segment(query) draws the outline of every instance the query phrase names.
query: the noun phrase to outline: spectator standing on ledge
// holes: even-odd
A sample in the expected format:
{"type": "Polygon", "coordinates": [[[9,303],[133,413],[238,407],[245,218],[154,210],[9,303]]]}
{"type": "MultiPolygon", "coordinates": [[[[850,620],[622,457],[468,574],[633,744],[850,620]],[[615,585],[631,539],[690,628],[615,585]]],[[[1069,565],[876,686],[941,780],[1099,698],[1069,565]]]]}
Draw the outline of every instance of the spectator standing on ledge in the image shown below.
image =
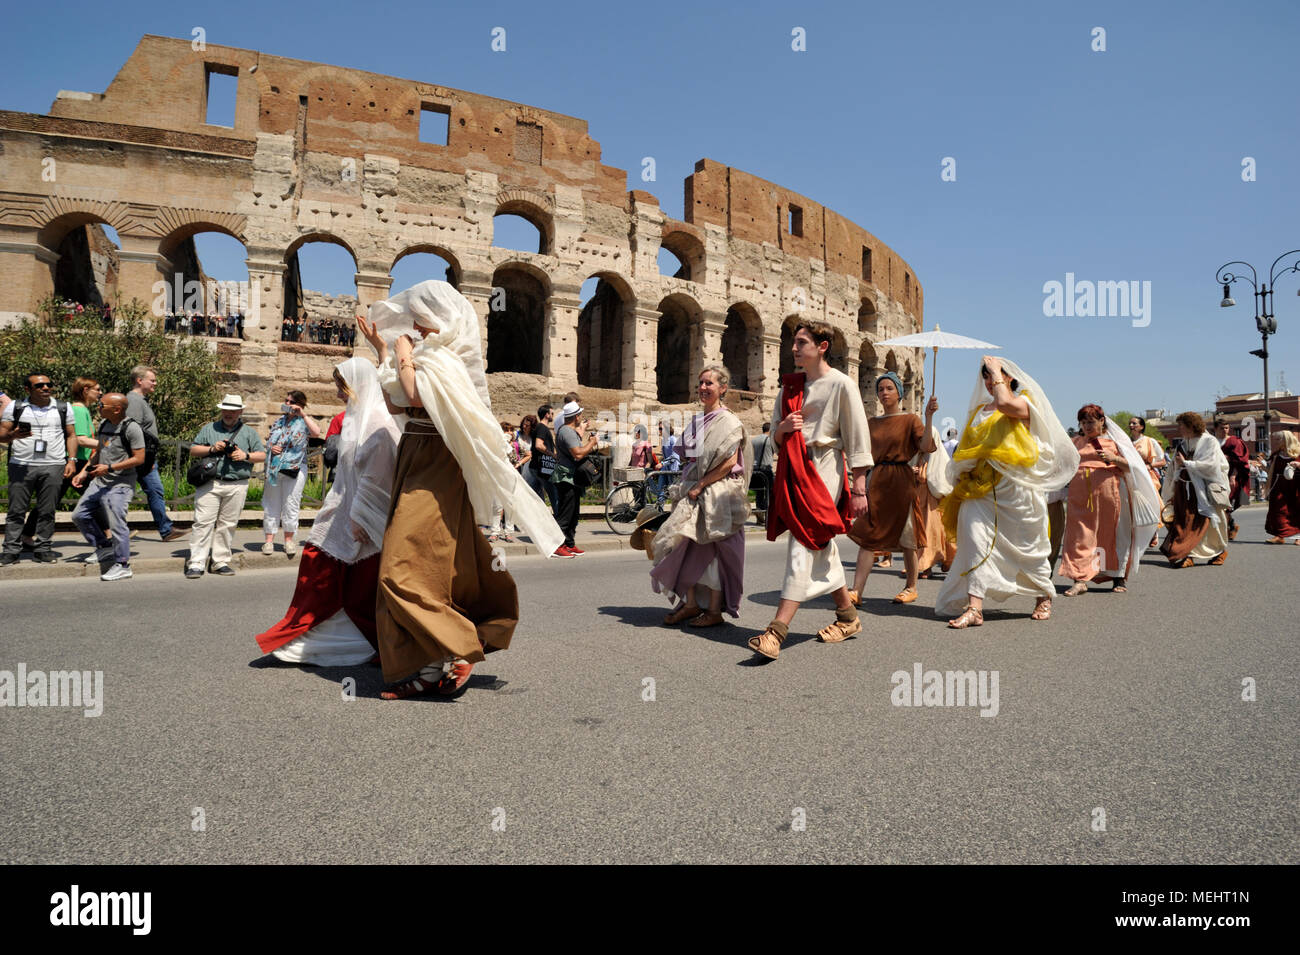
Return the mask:
{"type": "Polygon", "coordinates": [[[99,401],[104,419],[98,432],[98,446],[85,468],[73,478],[73,485],[80,488],[90,478],[86,491],[73,513],[73,521],[89,543],[96,548],[96,558],[102,562],[111,556],[114,562],[111,568],[101,574],[101,580],[112,581],[133,577],[130,567],[130,535],[127,523],[127,511],[136,483],[137,469],[145,461],[145,438],[138,422],[126,417],[127,397],[113,392],[99,401]],[[97,516],[101,509],[106,509],[113,532],[111,543],[100,528],[97,516]]]}
{"type": "Polygon", "coordinates": [[[203,576],[210,551],[213,561],[212,573],[224,576],[235,575],[231,566],[233,532],[245,500],[253,465],[266,460],[265,450],[256,431],[242,422],[243,400],[238,394],[226,394],[219,405],[220,417],[200,430],[189,453],[195,458],[221,457],[213,477],[197,489],[189,559],[185,575],[188,580],[203,576]]]}
{"type": "MultiPolygon", "coordinates": [[[[73,384],[71,406],[74,416],[78,447],[75,458],[77,470],[84,467],[98,443],[94,437],[93,414],[99,403],[102,391],[98,383],[90,378],[78,377],[73,384]]],[[[23,542],[26,547],[34,546],[37,513],[34,509],[28,512],[23,532],[23,542]]],[[[72,485],[72,477],[64,478],[57,501],[62,501],[68,488],[72,485]]],[[[103,528],[108,526],[106,513],[101,511],[103,528]]]]}
{"type": "Polygon", "coordinates": [[[272,424],[267,443],[270,451],[262,500],[265,541],[261,553],[268,555],[274,554],[274,536],[283,527],[285,539],[285,555],[289,558],[297,557],[297,545],[293,538],[297,531],[300,503],[306,480],[306,459],[310,437],[320,437],[320,429],[317,423],[303,414],[307,398],[301,390],[288,391],[279,419],[272,424]]]}
{"type": "Polygon", "coordinates": [[[127,417],[139,423],[145,435],[146,455],[144,466],[136,471],[147,498],[150,511],[162,541],[171,542],[184,536],[184,532],[175,528],[167,513],[165,494],[157,467],[156,456],[160,438],[155,413],[147,400],[157,388],[157,375],[153,367],[138,365],[131,369],[132,389],[127,395],[127,417]],[[151,445],[153,454],[148,453],[151,445]]]}
{"type": "Polygon", "coordinates": [[[23,530],[28,509],[33,506],[37,513],[34,546],[34,560],[44,563],[56,561],[51,542],[55,524],[54,517],[63,479],[73,475],[77,445],[74,413],[67,403],[53,400],[52,381],[48,375],[34,372],[27,376],[28,399],[9,403],[0,414],[0,443],[11,443],[8,466],[9,490],[9,509],[0,566],[16,563],[21,551],[23,530]]]}

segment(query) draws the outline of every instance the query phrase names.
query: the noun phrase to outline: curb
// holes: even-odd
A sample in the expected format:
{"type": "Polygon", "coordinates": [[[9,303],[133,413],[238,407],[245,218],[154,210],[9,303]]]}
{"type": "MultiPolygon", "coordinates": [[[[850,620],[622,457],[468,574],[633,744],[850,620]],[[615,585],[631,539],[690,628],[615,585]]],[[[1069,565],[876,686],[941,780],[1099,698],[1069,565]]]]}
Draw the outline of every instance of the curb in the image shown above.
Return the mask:
{"type": "MultiPolygon", "coordinates": [[[[29,560],[23,560],[16,564],[0,569],[0,582],[23,580],[95,577],[110,564],[87,563],[82,561],[61,560],[47,564],[39,564],[29,560]]],[[[236,571],[268,570],[296,566],[297,559],[290,561],[280,553],[270,556],[255,552],[240,551],[233,555],[231,563],[236,571]]],[[[134,576],[170,573],[182,578],[187,562],[187,557],[169,557],[165,558],[139,558],[132,561],[131,566],[134,576]]],[[[614,552],[632,550],[629,537],[610,536],[586,542],[584,553],[614,552]]],[[[494,552],[500,550],[505,557],[542,556],[537,547],[530,543],[497,544],[493,544],[494,552]]],[[[766,528],[753,527],[746,530],[746,539],[765,538],[766,528]]],[[[86,546],[78,543],[78,549],[86,546]]]]}

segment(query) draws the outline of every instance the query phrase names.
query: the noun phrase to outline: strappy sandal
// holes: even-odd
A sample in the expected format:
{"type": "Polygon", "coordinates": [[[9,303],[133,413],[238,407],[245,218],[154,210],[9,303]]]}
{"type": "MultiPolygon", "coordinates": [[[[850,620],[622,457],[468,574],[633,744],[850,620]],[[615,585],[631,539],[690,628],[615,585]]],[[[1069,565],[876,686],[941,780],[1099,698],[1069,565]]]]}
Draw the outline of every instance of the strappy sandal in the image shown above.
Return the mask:
{"type": "Polygon", "coordinates": [[[982,611],[977,610],[970,606],[967,606],[960,616],[954,620],[949,620],[948,627],[952,629],[965,629],[971,627],[977,627],[982,625],[984,621],[982,611]]]}
{"type": "Polygon", "coordinates": [[[762,633],[751,637],[747,642],[748,647],[757,654],[773,660],[777,659],[781,646],[785,638],[779,636],[772,629],[768,628],[762,633]]]}
{"type": "Polygon", "coordinates": [[[1086,582],[1077,582],[1061,594],[1064,596],[1071,597],[1081,595],[1086,593],[1088,589],[1086,582]]]}
{"type": "Polygon", "coordinates": [[[708,627],[722,624],[724,620],[722,613],[718,612],[706,611],[693,618],[688,621],[688,626],[695,627],[708,627]]]}
{"type": "Polygon", "coordinates": [[[850,622],[837,620],[819,631],[818,638],[822,643],[837,643],[854,637],[863,630],[860,618],[850,622]]]}
{"type": "Polygon", "coordinates": [[[1175,561],[1171,562],[1171,566],[1176,569],[1184,569],[1192,567],[1195,563],[1191,557],[1187,557],[1180,561],[1175,561]]]}
{"type": "Polygon", "coordinates": [[[1225,564],[1227,555],[1226,550],[1211,559],[1208,563],[1211,566],[1221,566],[1225,564]]]}
{"type": "Polygon", "coordinates": [[[1052,614],[1052,600],[1048,598],[1038,602],[1030,616],[1032,620],[1042,621],[1050,619],[1052,614]]]}
{"type": "Polygon", "coordinates": [[[463,689],[471,674],[474,665],[458,658],[452,665],[436,686],[437,691],[440,695],[447,696],[453,695],[463,689]]]}
{"type": "Polygon", "coordinates": [[[855,590],[847,590],[848,597],[852,605],[856,608],[861,609],[861,596],[859,591],[855,590]]]}
{"type": "Polygon", "coordinates": [[[431,666],[423,667],[419,674],[409,680],[393,685],[391,689],[385,690],[380,693],[381,700],[399,700],[427,694],[437,686],[439,681],[438,676],[440,668],[431,666]]]}
{"type": "Polygon", "coordinates": [[[704,612],[701,607],[684,605],[666,616],[663,621],[664,625],[676,625],[700,615],[704,612]]]}
{"type": "Polygon", "coordinates": [[[1127,592],[1126,580],[1123,578],[1119,578],[1114,581],[1112,592],[1117,593],[1123,593],[1127,592]]]}
{"type": "Polygon", "coordinates": [[[912,588],[906,588],[895,596],[892,602],[899,604],[905,604],[913,602],[918,599],[918,594],[916,590],[912,588]]]}

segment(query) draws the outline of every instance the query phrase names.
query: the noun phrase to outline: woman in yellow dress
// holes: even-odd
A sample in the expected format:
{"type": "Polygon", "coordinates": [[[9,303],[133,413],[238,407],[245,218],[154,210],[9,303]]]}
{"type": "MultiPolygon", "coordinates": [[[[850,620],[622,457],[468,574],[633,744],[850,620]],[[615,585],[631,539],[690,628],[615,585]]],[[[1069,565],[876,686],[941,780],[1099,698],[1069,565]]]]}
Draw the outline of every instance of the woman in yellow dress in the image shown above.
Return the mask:
{"type": "Polygon", "coordinates": [[[1002,601],[1016,594],[1035,597],[1034,620],[1048,620],[1055,591],[1051,574],[1046,494],[1065,486],[1077,472],[1079,456],[1040,386],[1010,360],[984,356],[965,428],[949,463],[948,476],[954,490],[945,498],[943,512],[946,533],[957,541],[957,553],[936,601],[937,615],[959,614],[948,626],[958,629],[982,625],[985,599],[1002,601]]]}

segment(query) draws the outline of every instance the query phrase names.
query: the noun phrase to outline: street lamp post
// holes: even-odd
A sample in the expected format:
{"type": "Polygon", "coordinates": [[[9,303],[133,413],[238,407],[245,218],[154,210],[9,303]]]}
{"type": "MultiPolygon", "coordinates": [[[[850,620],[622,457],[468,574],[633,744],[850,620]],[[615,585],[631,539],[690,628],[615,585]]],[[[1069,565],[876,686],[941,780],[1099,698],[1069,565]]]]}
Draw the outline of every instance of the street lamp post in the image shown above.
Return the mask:
{"type": "Polygon", "coordinates": [[[1249,353],[1263,360],[1264,393],[1264,454],[1271,454],[1270,398],[1268,380],[1268,336],[1277,332],[1277,323],[1273,313],[1273,294],[1277,279],[1288,272],[1300,272],[1300,258],[1279,270],[1279,263],[1291,256],[1300,256],[1300,250],[1293,250],[1278,257],[1271,265],[1268,284],[1260,284],[1255,268],[1244,261],[1233,261],[1221,266],[1216,275],[1216,281],[1223,286],[1223,298],[1220,307],[1233,307],[1235,303],[1230,294],[1230,285],[1239,280],[1249,281],[1254,291],[1255,300],[1255,321],[1262,338],[1262,347],[1249,353]],[[1234,264],[1250,269],[1251,279],[1227,270],[1234,264]]]}

